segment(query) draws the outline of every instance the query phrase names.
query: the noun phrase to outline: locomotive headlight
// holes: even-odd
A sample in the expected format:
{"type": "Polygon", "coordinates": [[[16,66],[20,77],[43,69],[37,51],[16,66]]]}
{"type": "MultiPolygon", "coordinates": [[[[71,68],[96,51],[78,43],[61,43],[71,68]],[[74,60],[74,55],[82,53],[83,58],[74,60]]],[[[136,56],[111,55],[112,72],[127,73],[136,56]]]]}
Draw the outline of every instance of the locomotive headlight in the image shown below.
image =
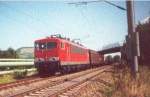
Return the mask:
{"type": "Polygon", "coordinates": [[[58,61],[59,59],[59,57],[53,57],[49,58],[49,61],[58,61]]]}

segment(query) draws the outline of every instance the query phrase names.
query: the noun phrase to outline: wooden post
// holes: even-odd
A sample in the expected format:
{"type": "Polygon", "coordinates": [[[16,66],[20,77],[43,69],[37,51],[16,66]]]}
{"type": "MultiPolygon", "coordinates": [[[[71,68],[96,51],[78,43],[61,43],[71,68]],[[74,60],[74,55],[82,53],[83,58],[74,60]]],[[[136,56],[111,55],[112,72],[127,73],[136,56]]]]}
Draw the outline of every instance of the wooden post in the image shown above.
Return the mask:
{"type": "Polygon", "coordinates": [[[132,74],[134,78],[136,78],[136,74],[138,71],[138,60],[139,50],[139,46],[136,44],[138,44],[137,40],[138,38],[134,36],[138,36],[135,34],[135,26],[134,28],[135,25],[134,16],[133,12],[134,14],[133,5],[133,1],[128,0],[126,1],[127,13],[128,27],[128,31],[129,45],[128,45],[130,49],[129,48],[129,53],[131,53],[131,60],[130,58],[131,62],[130,62],[132,74]]]}

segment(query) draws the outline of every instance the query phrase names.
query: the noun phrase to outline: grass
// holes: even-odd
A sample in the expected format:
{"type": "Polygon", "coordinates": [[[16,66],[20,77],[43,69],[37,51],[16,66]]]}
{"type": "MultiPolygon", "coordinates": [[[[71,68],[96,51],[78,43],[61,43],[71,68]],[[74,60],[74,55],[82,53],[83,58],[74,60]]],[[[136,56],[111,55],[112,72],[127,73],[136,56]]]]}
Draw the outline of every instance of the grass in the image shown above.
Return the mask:
{"type": "Polygon", "coordinates": [[[22,71],[15,70],[13,74],[9,74],[1,75],[0,78],[0,84],[3,84],[13,82],[20,79],[25,78],[27,75],[27,71],[26,70],[22,71]]]}
{"type": "Polygon", "coordinates": [[[130,68],[126,66],[122,66],[120,69],[117,65],[115,68],[114,66],[114,73],[112,74],[114,82],[113,88],[112,86],[111,88],[111,92],[112,92],[110,97],[150,97],[150,67],[146,66],[140,66],[139,68],[139,72],[136,79],[132,79],[134,78],[132,77],[130,68]]]}
{"type": "Polygon", "coordinates": [[[0,76],[0,84],[3,84],[13,82],[17,80],[15,79],[14,79],[13,75],[2,75],[4,76],[0,76]]]}

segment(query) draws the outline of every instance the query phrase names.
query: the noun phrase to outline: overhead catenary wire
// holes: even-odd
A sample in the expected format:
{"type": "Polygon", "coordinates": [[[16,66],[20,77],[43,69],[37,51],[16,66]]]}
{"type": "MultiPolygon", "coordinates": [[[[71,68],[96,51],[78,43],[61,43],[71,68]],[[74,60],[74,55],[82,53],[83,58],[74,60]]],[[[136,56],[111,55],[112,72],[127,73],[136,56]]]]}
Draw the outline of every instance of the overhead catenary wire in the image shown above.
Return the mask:
{"type": "Polygon", "coordinates": [[[113,3],[107,0],[97,0],[95,1],[86,1],[74,2],[67,3],[69,4],[82,5],[86,5],[90,3],[95,3],[104,2],[108,4],[116,7],[122,10],[126,11],[127,10],[123,7],[113,3]]]}
{"type": "MultiPolygon", "coordinates": [[[[88,26],[89,31],[94,31],[90,28],[93,28],[91,26],[95,24],[93,23],[94,24],[90,24],[92,23],[87,16],[87,14],[86,16],[83,10],[84,9],[80,7],[79,9],[79,5],[87,5],[87,3],[92,3],[101,2],[96,0],[94,1],[86,1],[74,2],[70,2],[66,4],[73,4],[77,7],[79,12],[80,12],[81,15],[84,19],[86,23],[89,27],[88,26]],[[81,8],[81,9],[80,10],[80,8],[81,8]]],[[[87,36],[83,37],[86,38],[90,38],[91,34],[90,36],[89,32],[87,33],[86,31],[87,36]]],[[[86,8],[87,10],[87,7],[86,8]]],[[[86,10],[86,12],[87,12],[87,11],[86,10]]]]}
{"type": "Polygon", "coordinates": [[[97,0],[95,1],[85,1],[73,2],[67,3],[69,4],[73,4],[77,6],[80,5],[87,5],[89,3],[95,3],[104,2],[117,8],[121,10],[125,11],[127,10],[123,7],[111,2],[107,0],[97,0]]]}
{"type": "MultiPolygon", "coordinates": [[[[83,37],[82,37],[82,42],[87,42],[87,38],[89,40],[89,38],[92,38],[91,35],[93,36],[93,34],[90,34],[90,31],[91,31],[91,33],[94,31],[94,26],[93,25],[95,25],[95,23],[94,24],[93,17],[92,18],[87,15],[85,15],[85,12],[88,12],[87,6],[84,6],[84,8],[83,7],[79,7],[80,5],[77,4],[77,5],[75,4],[75,6],[78,8],[78,10],[83,18],[83,20],[86,22],[85,24],[88,24],[86,25],[89,30],[89,32],[86,32],[87,35],[83,37]],[[87,10],[85,11],[85,9],[87,10]],[[86,8],[85,7],[86,7],[86,8]]],[[[96,1],[96,2],[99,2],[99,1],[96,1]]],[[[71,3],[71,4],[74,4],[74,3],[71,3]]],[[[92,3],[93,3],[93,2],[92,3]]],[[[90,39],[91,40],[91,39],[90,39]]]]}
{"type": "MultiPolygon", "coordinates": [[[[91,24],[91,22],[87,16],[86,14],[85,16],[85,13],[83,9],[84,8],[78,8],[80,7],[76,6],[77,7],[79,12],[80,12],[80,14],[84,19],[86,25],[90,32],[91,30],[92,32],[91,26],[94,24],[91,24]]],[[[88,32],[84,33],[88,35],[85,36],[81,38],[85,39],[86,38],[87,39],[91,37],[90,33],[88,32]]]]}
{"type": "Polygon", "coordinates": [[[115,4],[109,1],[105,0],[103,1],[107,3],[120,9],[125,11],[127,10],[123,7],[115,4]]]}

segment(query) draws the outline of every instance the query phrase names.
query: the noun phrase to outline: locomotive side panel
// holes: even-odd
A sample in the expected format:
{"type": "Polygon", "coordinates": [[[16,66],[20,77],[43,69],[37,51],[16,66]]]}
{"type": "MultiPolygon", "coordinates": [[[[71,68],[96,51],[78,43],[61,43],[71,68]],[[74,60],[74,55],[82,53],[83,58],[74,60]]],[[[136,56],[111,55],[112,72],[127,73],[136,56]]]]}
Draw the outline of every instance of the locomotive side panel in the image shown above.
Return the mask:
{"type": "Polygon", "coordinates": [[[61,49],[60,50],[60,56],[61,60],[59,61],[61,61],[61,65],[74,65],[85,64],[89,64],[88,52],[89,51],[85,49],[77,46],[68,42],[64,43],[65,45],[65,50],[64,48],[65,52],[64,55],[61,49]]]}
{"type": "Polygon", "coordinates": [[[60,62],[62,63],[63,62],[68,61],[68,55],[67,57],[68,53],[68,46],[65,42],[60,40],[59,42],[59,46],[58,50],[59,54],[58,52],[60,62]]]}
{"type": "Polygon", "coordinates": [[[70,44],[70,49],[71,61],[75,63],[76,64],[89,64],[88,53],[89,52],[85,49],[74,45],[70,44]]]}

